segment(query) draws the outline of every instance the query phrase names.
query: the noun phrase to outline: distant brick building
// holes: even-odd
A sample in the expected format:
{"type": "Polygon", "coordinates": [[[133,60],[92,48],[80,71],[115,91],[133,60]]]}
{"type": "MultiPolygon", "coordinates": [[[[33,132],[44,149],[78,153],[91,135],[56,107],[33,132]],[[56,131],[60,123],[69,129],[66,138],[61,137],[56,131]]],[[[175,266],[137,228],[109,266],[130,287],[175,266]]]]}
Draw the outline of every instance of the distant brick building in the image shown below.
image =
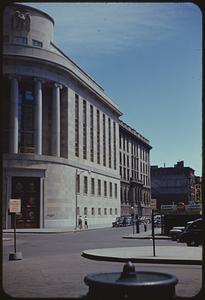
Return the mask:
{"type": "Polygon", "coordinates": [[[202,178],[199,176],[195,176],[195,187],[194,185],[195,189],[195,202],[200,204],[201,202],[202,204],[202,190],[201,192],[202,184],[202,178]]]}
{"type": "Polygon", "coordinates": [[[160,205],[169,205],[176,204],[182,201],[185,205],[193,203],[195,198],[195,185],[194,187],[195,181],[194,170],[189,167],[184,167],[184,162],[180,161],[173,167],[165,167],[151,166],[151,192],[152,198],[157,199],[157,209],[160,209],[160,205]]]}

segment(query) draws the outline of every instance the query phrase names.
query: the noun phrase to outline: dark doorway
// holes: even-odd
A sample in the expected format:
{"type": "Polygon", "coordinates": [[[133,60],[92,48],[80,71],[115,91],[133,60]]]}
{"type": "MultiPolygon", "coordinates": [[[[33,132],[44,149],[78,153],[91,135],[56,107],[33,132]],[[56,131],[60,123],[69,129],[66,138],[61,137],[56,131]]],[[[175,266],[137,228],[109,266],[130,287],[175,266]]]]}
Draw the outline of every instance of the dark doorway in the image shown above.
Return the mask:
{"type": "Polygon", "coordinates": [[[39,228],[40,222],[40,178],[38,177],[12,177],[12,198],[17,198],[21,199],[21,213],[16,215],[16,227],[19,228],[39,228]]]}

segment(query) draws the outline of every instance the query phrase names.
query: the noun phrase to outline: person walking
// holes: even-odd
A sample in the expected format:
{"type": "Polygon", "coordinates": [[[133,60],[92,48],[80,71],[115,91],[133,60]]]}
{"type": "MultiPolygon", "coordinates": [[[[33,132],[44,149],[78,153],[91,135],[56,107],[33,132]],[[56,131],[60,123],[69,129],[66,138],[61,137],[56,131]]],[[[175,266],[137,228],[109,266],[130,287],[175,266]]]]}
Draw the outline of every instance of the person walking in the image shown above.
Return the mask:
{"type": "Polygon", "coordinates": [[[88,220],[86,215],[84,218],[84,223],[85,229],[88,229],[88,220]]]}
{"type": "Polygon", "coordinates": [[[81,231],[82,227],[82,216],[79,216],[78,221],[78,227],[81,231]]]}

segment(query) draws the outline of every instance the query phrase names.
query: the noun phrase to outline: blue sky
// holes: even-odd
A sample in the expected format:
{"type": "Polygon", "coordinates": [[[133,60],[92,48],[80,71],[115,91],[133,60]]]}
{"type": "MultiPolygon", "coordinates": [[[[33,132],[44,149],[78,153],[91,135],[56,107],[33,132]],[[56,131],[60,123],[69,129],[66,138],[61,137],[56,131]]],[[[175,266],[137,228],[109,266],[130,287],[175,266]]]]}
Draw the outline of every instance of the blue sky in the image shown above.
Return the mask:
{"type": "Polygon", "coordinates": [[[58,46],[87,73],[105,89],[106,93],[116,102],[123,113],[122,120],[135,129],[149,140],[153,148],[151,152],[151,164],[161,166],[173,166],[178,160],[184,160],[186,166],[193,167],[196,175],[201,176],[202,116],[201,118],[202,100],[202,21],[201,13],[198,7],[191,3],[57,3],[26,3],[47,12],[55,20],[54,43],[58,46]]]}

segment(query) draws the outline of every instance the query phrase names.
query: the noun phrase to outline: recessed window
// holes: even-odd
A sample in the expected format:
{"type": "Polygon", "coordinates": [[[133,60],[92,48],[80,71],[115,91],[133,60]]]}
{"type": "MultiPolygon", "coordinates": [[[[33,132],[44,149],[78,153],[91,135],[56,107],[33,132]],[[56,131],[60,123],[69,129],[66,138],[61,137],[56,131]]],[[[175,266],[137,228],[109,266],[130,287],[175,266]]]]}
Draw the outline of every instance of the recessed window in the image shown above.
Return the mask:
{"type": "Polygon", "coordinates": [[[27,38],[25,37],[20,36],[16,36],[14,39],[15,44],[16,43],[23,44],[27,44],[27,38]]]}
{"type": "Polygon", "coordinates": [[[43,47],[43,43],[37,40],[32,39],[32,44],[33,46],[42,48],[43,47]]]}

